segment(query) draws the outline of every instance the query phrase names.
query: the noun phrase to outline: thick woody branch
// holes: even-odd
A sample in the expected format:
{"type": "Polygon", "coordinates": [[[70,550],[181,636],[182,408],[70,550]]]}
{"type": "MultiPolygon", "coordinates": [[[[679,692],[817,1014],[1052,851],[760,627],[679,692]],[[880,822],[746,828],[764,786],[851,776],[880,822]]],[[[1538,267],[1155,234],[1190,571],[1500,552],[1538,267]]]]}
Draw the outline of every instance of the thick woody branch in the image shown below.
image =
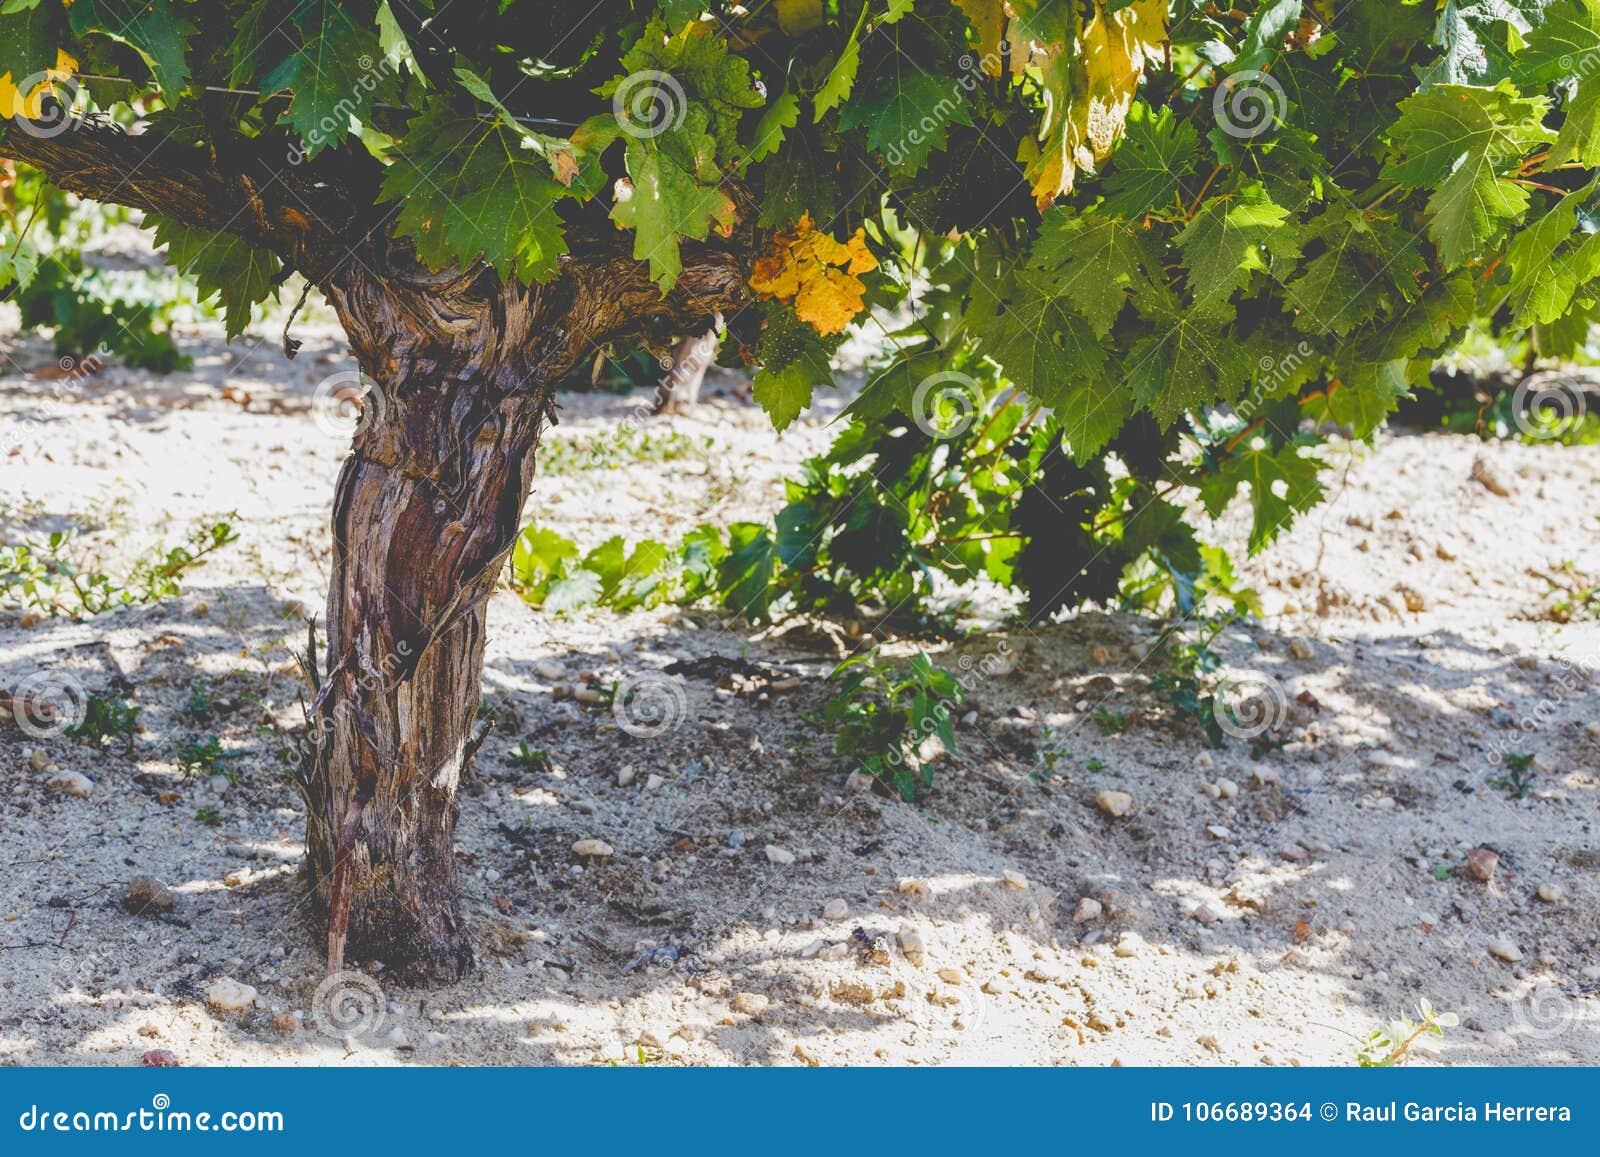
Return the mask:
{"type": "Polygon", "coordinates": [[[340,185],[323,179],[323,174],[290,165],[286,156],[271,157],[252,142],[237,142],[223,165],[214,150],[187,144],[154,132],[129,131],[99,117],[88,117],[53,135],[36,135],[15,121],[0,122],[0,156],[33,165],[54,185],[86,198],[176,218],[193,227],[237,235],[252,244],[273,250],[312,277],[320,254],[331,247],[336,237],[351,226],[350,198],[340,185]]]}

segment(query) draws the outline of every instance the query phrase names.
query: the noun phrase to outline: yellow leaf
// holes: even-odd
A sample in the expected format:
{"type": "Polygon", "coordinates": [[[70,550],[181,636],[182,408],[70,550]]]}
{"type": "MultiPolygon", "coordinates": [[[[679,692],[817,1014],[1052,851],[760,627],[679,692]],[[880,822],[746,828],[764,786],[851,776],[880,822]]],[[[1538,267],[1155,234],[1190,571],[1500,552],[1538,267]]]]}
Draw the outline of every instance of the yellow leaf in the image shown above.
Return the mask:
{"type": "Polygon", "coordinates": [[[20,93],[10,72],[0,77],[0,118],[8,119],[19,115],[25,118],[38,119],[43,115],[42,103],[44,97],[52,91],[53,83],[69,80],[77,66],[77,61],[67,53],[58,49],[56,67],[45,72],[32,86],[28,93],[20,93]]]}
{"type": "Polygon", "coordinates": [[[1122,136],[1128,111],[1147,64],[1158,56],[1166,39],[1166,0],[1140,0],[1114,13],[1108,13],[1102,0],[1096,0],[1089,21],[1081,27],[1074,45],[1029,45],[1030,63],[1037,71],[1046,93],[1046,116],[1038,140],[1022,153],[1041,209],[1073,189],[1078,172],[1093,172],[1122,136]]]}
{"type": "Polygon", "coordinates": [[[864,229],[859,227],[846,246],[850,261],[846,272],[853,275],[874,270],[878,267],[878,262],[866,247],[864,229]]]}
{"type": "Polygon", "coordinates": [[[956,0],[957,5],[967,17],[977,34],[983,72],[998,78],[1002,73],[1001,45],[1008,16],[1003,0],[956,0]]]}
{"type": "Polygon", "coordinates": [[[859,279],[835,268],[822,268],[820,277],[812,277],[803,282],[794,303],[797,316],[811,324],[820,334],[828,335],[842,332],[862,309],[865,287],[859,279]]]}
{"type": "Polygon", "coordinates": [[[756,259],[750,278],[750,287],[763,297],[793,302],[797,315],[823,334],[840,333],[863,308],[865,287],[856,275],[877,268],[877,262],[866,246],[864,230],[860,229],[845,243],[816,228],[809,214],[804,214],[794,226],[774,236],[770,248],[756,259]]]}

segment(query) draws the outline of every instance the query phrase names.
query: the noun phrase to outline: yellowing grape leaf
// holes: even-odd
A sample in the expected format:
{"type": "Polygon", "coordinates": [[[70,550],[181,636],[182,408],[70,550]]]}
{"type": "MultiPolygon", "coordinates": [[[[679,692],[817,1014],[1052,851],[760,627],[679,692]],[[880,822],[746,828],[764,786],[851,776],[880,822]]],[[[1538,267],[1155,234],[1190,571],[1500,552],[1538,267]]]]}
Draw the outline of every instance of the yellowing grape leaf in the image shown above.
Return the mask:
{"type": "Polygon", "coordinates": [[[1074,9],[1061,41],[1021,37],[1028,34],[1047,35],[1050,27],[1042,22],[1043,8],[1031,20],[1020,19],[1021,32],[1013,46],[1013,67],[1022,63],[1039,77],[1046,91],[1046,114],[1037,142],[1027,142],[1020,158],[1028,163],[1027,174],[1041,209],[1073,189],[1078,171],[1090,172],[1107,156],[1122,134],[1129,109],[1148,62],[1156,58],[1166,38],[1167,5],[1164,0],[1138,0],[1112,13],[1104,0],[1095,0],[1090,18],[1079,27],[1075,41],[1069,36],[1077,15],[1074,9]]]}
{"type": "Polygon", "coordinates": [[[9,72],[0,77],[0,118],[8,119],[19,115],[25,118],[38,119],[44,115],[42,104],[44,97],[54,92],[54,82],[69,80],[77,66],[77,61],[67,53],[58,49],[56,66],[46,71],[34,84],[29,92],[19,92],[14,78],[9,72]]]}
{"type": "Polygon", "coordinates": [[[857,275],[877,268],[877,262],[866,246],[864,231],[860,229],[845,243],[816,228],[808,212],[789,229],[776,235],[770,248],[755,261],[750,280],[751,287],[763,297],[792,302],[796,315],[824,335],[842,332],[863,307],[865,287],[857,275]]]}

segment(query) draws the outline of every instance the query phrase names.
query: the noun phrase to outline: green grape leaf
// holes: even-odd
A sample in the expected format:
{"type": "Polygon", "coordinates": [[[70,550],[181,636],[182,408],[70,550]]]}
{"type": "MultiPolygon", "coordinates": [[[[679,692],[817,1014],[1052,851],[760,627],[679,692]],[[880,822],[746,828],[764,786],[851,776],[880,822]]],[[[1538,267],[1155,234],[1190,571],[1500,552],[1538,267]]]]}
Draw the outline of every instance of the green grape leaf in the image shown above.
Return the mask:
{"type": "Polygon", "coordinates": [[[885,57],[864,84],[858,84],[840,112],[840,127],[846,130],[866,126],[868,147],[883,156],[892,168],[908,176],[916,174],[926,163],[931,152],[946,148],[950,124],[971,125],[969,101],[962,89],[948,79],[925,70],[897,53],[885,57]]]}
{"type": "Polygon", "coordinates": [[[1041,404],[1054,407],[1077,385],[1100,380],[1106,368],[1107,350],[1087,321],[1071,306],[1069,298],[1051,276],[1032,271],[1018,273],[1006,310],[995,319],[992,330],[985,335],[984,351],[1004,368],[1007,377],[1041,404]]]}
{"type": "Polygon", "coordinates": [[[1052,275],[1058,288],[1090,325],[1096,337],[1106,336],[1127,300],[1150,292],[1154,276],[1160,276],[1159,258],[1136,223],[1099,213],[1078,215],[1061,206],[1046,211],[1029,260],[1029,268],[1052,275]]]}
{"type": "Polygon", "coordinates": [[[358,24],[351,15],[330,0],[306,0],[295,9],[294,20],[301,33],[301,47],[269,72],[262,82],[264,92],[289,91],[293,97],[279,121],[295,128],[308,159],[337,144],[352,131],[352,121],[368,122],[376,95],[387,90],[390,72],[374,28],[358,24]]]}
{"type": "Polygon", "coordinates": [[[194,25],[176,12],[172,0],[77,0],[67,10],[70,26],[77,37],[95,34],[105,35],[134,49],[150,69],[156,84],[164,93],[173,96],[182,91],[188,83],[189,73],[185,39],[195,31],[194,25]]]}
{"type": "Polygon", "coordinates": [[[1511,70],[1513,80],[1525,87],[1576,80],[1576,91],[1564,108],[1565,119],[1544,166],[1550,170],[1572,160],[1589,168],[1600,164],[1600,78],[1594,65],[1600,55],[1600,4],[1594,0],[1564,0],[1549,9],[1541,26],[1528,33],[1526,46],[1516,55],[1511,70]]]}
{"type": "Polygon", "coordinates": [[[276,295],[277,278],[281,268],[281,260],[271,251],[252,247],[236,235],[195,229],[169,218],[154,218],[156,246],[166,245],[166,259],[181,271],[194,277],[202,300],[214,294],[219,296],[225,311],[225,331],[229,341],[240,335],[250,320],[252,306],[276,295]]]}
{"type": "Polygon", "coordinates": [[[1261,446],[1241,450],[1231,457],[1224,459],[1216,472],[1205,477],[1200,486],[1201,499],[1208,513],[1216,518],[1236,495],[1240,485],[1248,484],[1253,516],[1248,549],[1253,556],[1267,545],[1300,514],[1320,501],[1323,491],[1318,477],[1321,461],[1301,454],[1298,446],[1286,445],[1275,451],[1261,446]]]}
{"type": "Polygon", "coordinates": [[[1294,252],[1295,227],[1288,223],[1288,211],[1273,202],[1261,184],[1245,181],[1235,192],[1208,199],[1176,239],[1188,271],[1188,286],[1195,312],[1223,317],[1229,296],[1247,285],[1253,272],[1268,270],[1268,252],[1286,256],[1294,252]]]}
{"type": "Polygon", "coordinates": [[[481,258],[508,276],[529,282],[547,280],[557,272],[559,258],[566,250],[565,229],[553,205],[570,191],[555,179],[544,157],[526,146],[521,133],[501,122],[457,115],[442,100],[428,106],[411,121],[395,162],[385,171],[379,200],[399,202],[396,230],[414,236],[418,256],[433,269],[481,258]]]}
{"type": "Polygon", "coordinates": [[[1192,124],[1176,118],[1171,108],[1165,105],[1156,113],[1144,102],[1136,102],[1131,108],[1126,122],[1125,137],[1112,153],[1107,173],[1102,182],[1105,212],[1131,219],[1171,203],[1175,195],[1181,195],[1192,176],[1199,139],[1192,124]]]}
{"type": "Polygon", "coordinates": [[[776,430],[783,431],[809,405],[816,385],[832,385],[831,356],[840,341],[822,338],[812,326],[799,318],[790,305],[773,305],[768,308],[765,325],[756,346],[756,357],[761,366],[752,379],[753,398],[768,414],[776,430]]]}

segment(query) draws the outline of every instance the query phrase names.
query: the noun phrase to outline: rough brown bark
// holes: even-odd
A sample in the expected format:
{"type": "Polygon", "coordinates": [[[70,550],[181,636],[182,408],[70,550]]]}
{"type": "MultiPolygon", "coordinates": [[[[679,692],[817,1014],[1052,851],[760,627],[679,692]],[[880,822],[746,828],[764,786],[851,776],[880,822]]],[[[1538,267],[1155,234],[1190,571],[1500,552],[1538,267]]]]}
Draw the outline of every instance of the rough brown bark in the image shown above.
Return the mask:
{"type": "Polygon", "coordinates": [[[220,164],[214,152],[87,123],[52,140],[0,134],[0,153],[38,165],[58,185],[80,194],[183,217],[188,224],[233,232],[274,251],[321,289],[340,316],[358,363],[373,384],[333,501],[334,561],[327,606],[325,668],[318,674],[300,783],[307,805],[308,868],[319,905],[327,915],[329,965],[375,961],[433,983],[453,980],[473,964],[453,856],[457,785],[471,755],[485,637],[485,607],[515,539],[530,485],[539,433],[553,415],[552,385],[571,367],[618,338],[702,333],[713,315],[745,304],[747,236],[683,249],[684,269],[672,293],[663,295],[617,232],[571,225],[560,275],[544,287],[508,283],[480,265],[434,273],[423,268],[370,201],[371,180],[347,159],[265,180],[220,164]]]}

